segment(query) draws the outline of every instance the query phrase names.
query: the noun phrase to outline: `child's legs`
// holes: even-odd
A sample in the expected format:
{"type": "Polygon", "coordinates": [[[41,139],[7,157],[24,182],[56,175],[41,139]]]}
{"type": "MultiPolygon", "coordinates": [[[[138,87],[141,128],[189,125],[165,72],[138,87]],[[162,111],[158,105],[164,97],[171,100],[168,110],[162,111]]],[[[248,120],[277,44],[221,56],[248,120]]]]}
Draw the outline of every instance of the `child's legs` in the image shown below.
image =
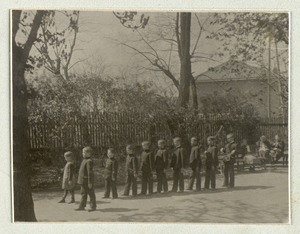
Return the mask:
{"type": "Polygon", "coordinates": [[[131,183],[131,176],[127,174],[126,181],[125,182],[124,195],[128,196],[129,194],[131,183]]]}
{"type": "Polygon", "coordinates": [[[66,189],[64,189],[64,193],[62,199],[62,200],[66,200],[64,199],[66,198],[68,194],[68,190],[66,189]]]}
{"type": "Polygon", "coordinates": [[[211,188],[215,188],[216,186],[216,167],[213,166],[211,169],[210,175],[211,181],[211,188]]]}
{"type": "Polygon", "coordinates": [[[96,208],[96,199],[95,194],[93,186],[90,190],[89,187],[87,191],[90,198],[90,207],[93,208],[91,209],[96,208]]]}
{"type": "Polygon", "coordinates": [[[132,175],[131,174],[132,188],[132,195],[135,196],[137,195],[137,179],[132,175]]]}
{"type": "Polygon", "coordinates": [[[168,184],[166,176],[166,173],[164,172],[162,172],[161,177],[162,185],[163,183],[164,192],[167,192],[168,190],[168,184]]]}
{"type": "Polygon", "coordinates": [[[199,191],[201,190],[201,178],[200,171],[198,170],[196,170],[196,190],[199,191]]]}
{"type": "Polygon", "coordinates": [[[109,177],[110,178],[106,178],[105,181],[105,190],[104,197],[109,197],[110,196],[111,182],[111,178],[109,177]]]}
{"type": "Polygon", "coordinates": [[[205,188],[208,189],[209,189],[210,180],[211,172],[211,167],[210,166],[206,166],[205,179],[205,188]]]}
{"type": "Polygon", "coordinates": [[[181,169],[179,172],[179,187],[180,191],[184,191],[184,177],[182,171],[181,173],[181,169]]]}
{"type": "Polygon", "coordinates": [[[69,190],[71,195],[71,200],[74,201],[75,201],[75,195],[74,188],[73,188],[69,190]]]}
{"type": "Polygon", "coordinates": [[[87,182],[83,182],[83,184],[81,186],[81,199],[79,207],[81,208],[85,208],[87,200],[87,189],[86,191],[87,187],[87,182]]]}
{"type": "Polygon", "coordinates": [[[151,171],[149,174],[148,172],[147,179],[149,195],[150,194],[154,193],[153,192],[153,175],[151,171]]]}
{"type": "Polygon", "coordinates": [[[117,198],[118,196],[116,185],[116,181],[111,181],[111,185],[112,193],[113,198],[117,198]]]}
{"type": "Polygon", "coordinates": [[[192,169],[192,172],[190,176],[189,181],[188,189],[191,190],[192,190],[194,182],[196,175],[195,169],[192,169]]]}
{"type": "Polygon", "coordinates": [[[157,170],[156,172],[157,178],[157,192],[161,192],[162,188],[162,171],[161,170],[157,170]]]}
{"type": "Polygon", "coordinates": [[[176,169],[174,169],[173,174],[173,186],[172,191],[177,191],[178,187],[179,177],[179,171],[176,169]]]}
{"type": "Polygon", "coordinates": [[[148,179],[147,176],[148,176],[146,172],[144,171],[142,171],[142,185],[141,192],[142,194],[146,194],[147,190],[148,179]]]}

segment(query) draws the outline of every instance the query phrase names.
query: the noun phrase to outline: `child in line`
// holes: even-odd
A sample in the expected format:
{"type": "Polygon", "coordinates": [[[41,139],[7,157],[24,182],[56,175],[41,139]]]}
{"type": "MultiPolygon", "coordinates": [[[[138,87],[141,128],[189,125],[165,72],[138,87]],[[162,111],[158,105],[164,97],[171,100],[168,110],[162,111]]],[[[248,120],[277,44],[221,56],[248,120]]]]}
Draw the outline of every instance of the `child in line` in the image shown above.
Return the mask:
{"type": "Polygon", "coordinates": [[[205,152],[206,161],[205,165],[206,169],[205,176],[205,189],[209,189],[210,184],[211,184],[211,188],[214,190],[216,186],[216,173],[217,167],[219,163],[218,158],[218,151],[216,146],[215,145],[215,138],[212,136],[211,136],[207,138],[208,147],[206,151],[205,152]]]}
{"type": "Polygon", "coordinates": [[[71,200],[68,204],[75,203],[74,189],[76,181],[75,175],[74,172],[74,156],[72,152],[70,151],[69,151],[64,154],[64,157],[67,162],[64,168],[63,173],[62,185],[62,189],[64,189],[64,194],[62,198],[59,202],[60,203],[65,203],[65,200],[68,194],[69,191],[71,195],[71,200]]]}
{"type": "Polygon", "coordinates": [[[225,151],[226,155],[223,160],[224,162],[224,180],[223,187],[232,188],[234,188],[234,181],[235,177],[234,172],[234,165],[236,156],[238,152],[237,147],[238,147],[236,143],[235,144],[234,135],[231,133],[227,135],[227,143],[225,147],[225,151]]]}
{"type": "Polygon", "coordinates": [[[162,188],[162,186],[164,191],[163,192],[166,193],[168,192],[168,183],[166,178],[166,174],[164,170],[168,167],[168,153],[166,149],[165,148],[165,140],[162,140],[162,139],[158,141],[158,148],[159,148],[155,156],[154,165],[156,172],[158,184],[157,182],[157,192],[160,193],[162,192],[162,188]]]}
{"type": "Polygon", "coordinates": [[[150,150],[150,142],[148,141],[143,141],[142,144],[143,151],[141,157],[141,166],[140,168],[142,172],[142,189],[140,195],[146,195],[147,193],[147,188],[148,186],[148,191],[150,196],[153,192],[153,174],[152,172],[154,168],[154,158],[153,154],[150,150]]]}
{"type": "Polygon", "coordinates": [[[94,183],[93,164],[93,160],[91,159],[93,152],[92,148],[90,147],[85,147],[82,152],[83,158],[79,171],[78,180],[78,184],[82,185],[81,186],[81,201],[79,207],[76,211],[80,211],[85,209],[87,199],[88,194],[90,198],[90,206],[91,208],[87,211],[91,212],[96,210],[96,198],[94,190],[94,183]]]}
{"type": "Polygon", "coordinates": [[[125,163],[126,169],[126,179],[124,193],[123,195],[125,196],[129,196],[130,187],[132,186],[132,195],[135,196],[137,195],[137,185],[138,167],[138,162],[137,158],[134,154],[134,150],[132,145],[128,145],[126,148],[126,155],[127,153],[126,161],[126,165],[125,163]]]}
{"type": "Polygon", "coordinates": [[[112,195],[113,199],[117,199],[118,197],[116,185],[116,182],[118,170],[118,162],[115,158],[115,151],[113,148],[109,148],[107,152],[108,159],[106,160],[105,167],[105,173],[104,171],[105,179],[105,191],[103,199],[104,198],[109,198],[110,196],[110,191],[112,191],[112,195]]]}
{"type": "Polygon", "coordinates": [[[190,177],[190,181],[189,183],[188,190],[192,190],[193,188],[194,181],[196,180],[196,191],[201,191],[201,177],[200,172],[202,164],[200,154],[200,148],[198,145],[198,141],[196,137],[192,137],[191,139],[191,143],[192,149],[191,147],[190,162],[190,166],[192,170],[192,173],[190,177]]]}
{"type": "Polygon", "coordinates": [[[175,146],[175,149],[172,154],[171,159],[171,165],[170,165],[173,170],[173,186],[172,190],[173,192],[184,192],[184,176],[182,170],[184,168],[185,164],[185,155],[183,147],[181,145],[181,138],[179,137],[177,137],[173,139],[173,142],[175,146]],[[178,190],[178,184],[179,186],[179,191],[178,190]]]}

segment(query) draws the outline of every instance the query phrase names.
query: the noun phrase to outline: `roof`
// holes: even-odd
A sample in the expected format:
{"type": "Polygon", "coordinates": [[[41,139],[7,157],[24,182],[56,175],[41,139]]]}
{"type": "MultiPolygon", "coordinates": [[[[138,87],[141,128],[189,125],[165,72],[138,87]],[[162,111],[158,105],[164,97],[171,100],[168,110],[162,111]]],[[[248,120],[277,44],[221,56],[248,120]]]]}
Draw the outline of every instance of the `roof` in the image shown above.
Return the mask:
{"type": "Polygon", "coordinates": [[[241,61],[236,60],[234,59],[230,59],[230,60],[215,67],[210,68],[205,72],[195,77],[196,81],[196,82],[221,81],[243,80],[256,79],[262,79],[266,78],[267,74],[267,73],[266,69],[261,68],[253,66],[251,66],[241,61]]]}

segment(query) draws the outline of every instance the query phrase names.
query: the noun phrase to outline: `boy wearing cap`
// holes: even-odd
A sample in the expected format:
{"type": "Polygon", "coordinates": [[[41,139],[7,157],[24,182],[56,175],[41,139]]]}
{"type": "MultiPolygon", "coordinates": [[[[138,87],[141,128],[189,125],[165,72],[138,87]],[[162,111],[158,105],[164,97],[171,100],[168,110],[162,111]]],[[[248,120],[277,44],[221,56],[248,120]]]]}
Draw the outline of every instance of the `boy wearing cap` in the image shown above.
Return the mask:
{"type": "Polygon", "coordinates": [[[87,199],[88,194],[90,198],[90,206],[91,208],[87,211],[91,212],[96,210],[96,198],[94,190],[94,185],[93,160],[91,159],[93,152],[93,151],[91,147],[85,147],[82,152],[83,158],[83,160],[80,167],[78,177],[78,182],[81,186],[81,201],[79,207],[76,211],[80,211],[85,209],[87,199]]]}
{"type": "Polygon", "coordinates": [[[196,191],[201,191],[201,177],[200,172],[202,164],[200,154],[200,148],[198,145],[198,141],[196,137],[192,137],[191,140],[191,147],[192,145],[191,151],[189,163],[192,170],[192,173],[190,177],[190,181],[189,183],[188,190],[192,190],[193,188],[194,182],[196,179],[196,191]]]}
{"type": "Polygon", "coordinates": [[[105,173],[104,171],[105,179],[105,191],[103,199],[104,198],[109,198],[110,196],[110,191],[112,191],[112,195],[113,199],[119,198],[118,197],[116,185],[116,183],[118,168],[118,162],[115,158],[115,151],[113,148],[109,148],[107,152],[108,159],[106,160],[105,167],[105,173]]]}
{"type": "Polygon", "coordinates": [[[75,167],[74,164],[74,156],[72,152],[70,151],[69,151],[64,154],[64,157],[67,162],[63,170],[62,189],[64,190],[64,194],[62,198],[59,202],[60,203],[65,203],[65,198],[67,197],[68,193],[69,191],[71,195],[71,200],[68,204],[75,203],[74,189],[76,181],[75,175],[74,172],[75,167]]]}
{"type": "Polygon", "coordinates": [[[157,182],[157,192],[160,193],[162,192],[162,186],[164,191],[166,194],[168,191],[168,183],[166,178],[166,174],[164,170],[167,168],[168,164],[168,153],[165,147],[165,140],[159,140],[158,143],[158,148],[159,148],[155,156],[154,165],[156,172],[158,184],[157,182]]]}
{"type": "Polygon", "coordinates": [[[137,195],[137,184],[138,166],[138,162],[137,158],[134,154],[134,150],[132,145],[128,145],[126,148],[126,155],[127,153],[126,161],[126,165],[125,163],[126,169],[126,179],[124,193],[123,195],[125,196],[129,196],[130,187],[132,186],[132,195],[135,196],[137,195]]]}
{"type": "Polygon", "coordinates": [[[205,189],[209,189],[210,183],[212,189],[215,189],[216,185],[216,176],[215,178],[216,173],[216,169],[218,165],[218,153],[217,148],[215,145],[215,139],[213,136],[209,136],[207,140],[208,146],[207,150],[205,152],[206,161],[205,166],[206,170],[205,175],[205,189]]]}
{"type": "Polygon", "coordinates": [[[173,139],[173,141],[175,148],[171,156],[171,162],[170,166],[173,170],[173,184],[172,191],[174,192],[178,192],[178,184],[179,186],[179,192],[183,192],[184,190],[184,176],[182,172],[183,167],[184,169],[185,163],[185,153],[183,148],[181,145],[181,138],[179,137],[177,137],[173,139]]]}
{"type": "Polygon", "coordinates": [[[150,150],[150,142],[148,141],[143,141],[142,144],[143,151],[141,157],[141,164],[140,168],[142,172],[142,189],[140,195],[146,195],[147,191],[147,186],[148,188],[149,195],[153,193],[153,176],[152,172],[154,168],[154,158],[153,154],[150,150]]]}

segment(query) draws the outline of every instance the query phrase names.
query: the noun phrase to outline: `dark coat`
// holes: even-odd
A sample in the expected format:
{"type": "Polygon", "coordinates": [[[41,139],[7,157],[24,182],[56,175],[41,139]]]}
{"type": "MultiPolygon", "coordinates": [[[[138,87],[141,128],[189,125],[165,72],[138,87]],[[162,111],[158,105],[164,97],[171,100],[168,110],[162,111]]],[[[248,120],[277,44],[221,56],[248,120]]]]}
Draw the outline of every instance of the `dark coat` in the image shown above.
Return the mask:
{"type": "Polygon", "coordinates": [[[106,161],[105,165],[104,178],[106,179],[111,178],[115,180],[116,180],[117,176],[118,168],[118,161],[114,158],[110,159],[109,157],[106,161]]]}
{"type": "Polygon", "coordinates": [[[186,158],[184,148],[180,146],[181,147],[177,147],[173,152],[171,156],[171,163],[170,167],[172,167],[174,169],[180,169],[184,167],[185,167],[185,162],[186,158]]]}
{"type": "Polygon", "coordinates": [[[126,160],[126,165],[125,163],[126,168],[126,172],[130,175],[132,175],[137,176],[138,174],[138,160],[136,156],[134,155],[127,155],[126,160]]]}
{"type": "Polygon", "coordinates": [[[228,143],[225,147],[225,151],[226,155],[224,158],[225,163],[226,162],[231,161],[229,162],[234,162],[235,160],[235,158],[238,153],[238,147],[237,143],[233,142],[230,142],[232,143],[228,143]],[[235,152],[232,153],[233,149],[235,152]]]}
{"type": "Polygon", "coordinates": [[[218,151],[216,146],[209,146],[207,150],[206,151],[206,166],[214,166],[212,165],[217,166],[219,164],[218,157],[218,151]]]}
{"type": "Polygon", "coordinates": [[[93,184],[94,180],[93,167],[93,162],[91,158],[84,158],[81,164],[78,175],[78,184],[83,184],[84,180],[87,179],[88,183],[89,184],[93,184]]]}
{"type": "Polygon", "coordinates": [[[163,170],[167,168],[168,166],[168,151],[165,149],[159,149],[156,154],[155,156],[154,165],[155,169],[158,170],[163,170]]]}
{"type": "Polygon", "coordinates": [[[277,141],[279,142],[275,142],[272,144],[272,148],[278,152],[279,153],[283,153],[284,151],[285,145],[283,141],[277,141]]]}
{"type": "Polygon", "coordinates": [[[198,146],[193,146],[191,149],[190,159],[189,162],[190,166],[193,170],[197,168],[198,167],[200,169],[202,165],[202,163],[200,153],[200,147],[198,146]]]}
{"type": "Polygon", "coordinates": [[[154,158],[153,153],[149,150],[145,150],[142,152],[141,159],[141,163],[140,167],[141,171],[146,172],[152,172],[154,169],[154,158]]]}

